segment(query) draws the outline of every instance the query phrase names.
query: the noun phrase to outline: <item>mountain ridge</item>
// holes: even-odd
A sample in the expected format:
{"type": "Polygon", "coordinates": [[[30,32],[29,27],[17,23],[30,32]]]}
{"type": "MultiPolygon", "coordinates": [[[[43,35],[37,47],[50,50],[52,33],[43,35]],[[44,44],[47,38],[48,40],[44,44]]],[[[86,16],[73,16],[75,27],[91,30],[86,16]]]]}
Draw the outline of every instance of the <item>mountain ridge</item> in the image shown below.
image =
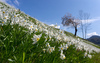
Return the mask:
{"type": "Polygon", "coordinates": [[[94,35],[89,38],[87,40],[91,42],[100,46],[100,36],[94,35]]]}

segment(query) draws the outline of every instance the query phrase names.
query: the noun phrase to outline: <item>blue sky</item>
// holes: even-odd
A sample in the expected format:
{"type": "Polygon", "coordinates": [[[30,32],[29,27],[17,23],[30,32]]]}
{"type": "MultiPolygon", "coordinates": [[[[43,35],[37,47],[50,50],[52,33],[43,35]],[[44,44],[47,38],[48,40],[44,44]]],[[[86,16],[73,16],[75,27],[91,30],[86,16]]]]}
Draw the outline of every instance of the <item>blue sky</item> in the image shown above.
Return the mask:
{"type": "MultiPolygon", "coordinates": [[[[61,16],[62,18],[65,14],[70,13],[75,17],[77,18],[79,14],[79,10],[83,10],[83,12],[91,14],[90,15],[90,19],[89,19],[91,24],[90,28],[92,29],[88,30],[87,37],[89,37],[93,35],[100,35],[100,28],[99,30],[100,26],[100,7],[99,9],[100,4],[100,0],[0,0],[1,1],[3,1],[17,8],[18,8],[22,11],[31,16],[41,21],[42,22],[43,22],[49,25],[53,24],[57,24],[56,23],[60,26],[60,28],[70,32],[73,33],[74,33],[74,29],[69,28],[69,29],[65,27],[62,26],[61,21],[62,23],[61,16]]],[[[81,36],[81,30],[78,31],[78,36],[82,37],[81,36]]]]}

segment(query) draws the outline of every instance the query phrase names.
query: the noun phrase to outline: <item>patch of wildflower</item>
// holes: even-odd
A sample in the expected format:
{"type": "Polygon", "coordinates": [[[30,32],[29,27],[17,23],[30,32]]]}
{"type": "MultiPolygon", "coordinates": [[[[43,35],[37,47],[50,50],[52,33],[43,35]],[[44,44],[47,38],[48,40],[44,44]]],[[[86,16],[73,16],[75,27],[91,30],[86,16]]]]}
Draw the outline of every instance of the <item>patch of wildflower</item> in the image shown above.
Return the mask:
{"type": "Polygon", "coordinates": [[[53,53],[51,52],[55,51],[55,46],[53,47],[52,48],[48,42],[46,44],[47,49],[43,49],[43,53],[44,51],[45,50],[50,53],[53,53]]]}

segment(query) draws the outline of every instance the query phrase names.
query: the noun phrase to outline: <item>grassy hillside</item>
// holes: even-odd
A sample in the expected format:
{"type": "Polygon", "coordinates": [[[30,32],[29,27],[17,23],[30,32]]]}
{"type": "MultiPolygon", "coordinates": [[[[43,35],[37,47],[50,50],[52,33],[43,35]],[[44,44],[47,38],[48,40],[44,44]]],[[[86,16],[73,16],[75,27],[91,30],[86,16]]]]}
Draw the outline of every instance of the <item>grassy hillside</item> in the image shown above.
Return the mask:
{"type": "Polygon", "coordinates": [[[41,22],[36,19],[29,16],[19,10],[12,7],[4,3],[0,2],[0,63],[95,63],[99,63],[100,55],[99,51],[100,52],[99,46],[96,45],[85,41],[78,37],[74,37],[74,35],[68,32],[63,30],[57,29],[54,27],[49,26],[41,22]]]}

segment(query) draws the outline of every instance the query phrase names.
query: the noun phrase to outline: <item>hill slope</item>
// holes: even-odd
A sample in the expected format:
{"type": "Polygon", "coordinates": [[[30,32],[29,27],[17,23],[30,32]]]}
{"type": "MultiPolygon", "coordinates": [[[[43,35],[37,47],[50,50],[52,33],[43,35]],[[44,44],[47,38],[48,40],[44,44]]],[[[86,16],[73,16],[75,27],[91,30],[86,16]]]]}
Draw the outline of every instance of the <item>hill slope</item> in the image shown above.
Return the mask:
{"type": "Polygon", "coordinates": [[[57,29],[54,27],[49,26],[41,22],[34,18],[30,17],[30,16],[25,14],[25,13],[20,11],[20,10],[14,8],[4,3],[0,2],[0,60],[1,58],[0,62],[3,63],[7,63],[11,62],[18,63],[41,63],[74,63],[78,62],[83,63],[88,63],[93,62],[95,61],[91,60],[94,53],[97,54],[94,52],[100,52],[99,46],[76,37],[70,33],[63,30],[57,29]]]}

